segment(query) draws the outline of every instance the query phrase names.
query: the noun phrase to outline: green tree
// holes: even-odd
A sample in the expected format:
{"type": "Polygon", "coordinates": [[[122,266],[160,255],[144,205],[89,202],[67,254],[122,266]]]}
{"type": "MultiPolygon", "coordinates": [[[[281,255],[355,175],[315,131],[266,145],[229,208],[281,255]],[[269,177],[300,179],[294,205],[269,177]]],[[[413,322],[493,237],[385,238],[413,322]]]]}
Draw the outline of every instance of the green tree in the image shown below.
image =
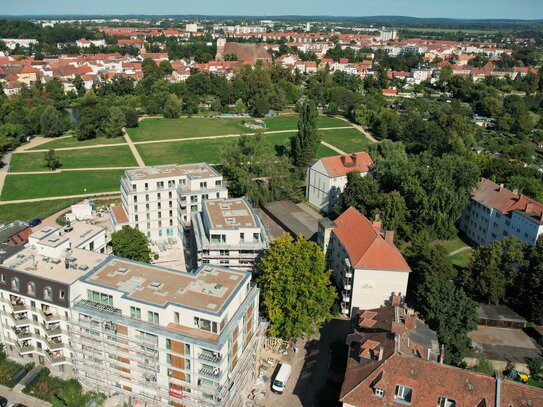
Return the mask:
{"type": "Polygon", "coordinates": [[[250,106],[252,108],[252,112],[254,116],[260,117],[264,116],[269,112],[270,108],[270,104],[267,98],[263,97],[259,97],[252,100],[250,106]]]}
{"type": "Polygon", "coordinates": [[[117,256],[141,262],[150,263],[151,259],[151,251],[146,237],[142,232],[137,229],[129,227],[126,227],[112,234],[111,238],[113,253],[117,256]]]}
{"type": "Polygon", "coordinates": [[[176,95],[172,94],[170,94],[167,98],[164,104],[163,113],[164,118],[172,119],[177,118],[179,117],[181,106],[180,102],[176,95]]]}
{"type": "Polygon", "coordinates": [[[125,118],[126,127],[129,128],[133,128],[138,127],[139,124],[138,113],[136,109],[132,107],[128,106],[123,106],[122,108],[125,118]]]}
{"type": "Polygon", "coordinates": [[[477,364],[471,369],[479,373],[491,376],[493,375],[495,370],[491,362],[484,354],[478,358],[477,364]]]}
{"type": "Polygon", "coordinates": [[[336,292],[330,281],[331,272],[326,270],[326,263],[322,251],[317,244],[306,240],[301,235],[295,240],[289,235],[286,234],[272,242],[259,263],[257,281],[261,290],[262,308],[270,323],[270,335],[287,340],[300,337],[304,333],[310,335],[315,334],[326,320],[330,318],[330,310],[336,297],[336,292]]]}
{"type": "Polygon", "coordinates": [[[79,120],[77,124],[77,131],[78,133],[77,138],[80,140],[85,140],[95,138],[97,134],[98,126],[98,116],[95,108],[86,107],[81,110],[79,117],[79,120]]]}
{"type": "Polygon", "coordinates": [[[159,64],[159,68],[161,72],[165,75],[171,75],[173,71],[172,65],[171,64],[169,60],[162,60],[159,64]]]}
{"type": "Polygon", "coordinates": [[[114,106],[109,109],[108,119],[104,125],[103,131],[109,139],[110,138],[122,136],[122,129],[125,125],[125,116],[121,108],[114,106]]]}
{"type": "Polygon", "coordinates": [[[466,290],[472,298],[480,302],[497,305],[504,302],[509,296],[510,292],[516,290],[517,274],[525,267],[526,263],[525,259],[526,255],[527,247],[523,242],[515,238],[506,238],[485,246],[477,247],[474,251],[469,265],[463,276],[463,283],[466,290]]]}
{"type": "Polygon", "coordinates": [[[515,284],[514,295],[511,296],[512,305],[529,320],[539,325],[543,324],[543,301],[540,300],[543,289],[543,239],[539,238],[534,248],[529,249],[527,255],[527,264],[517,274],[518,278],[515,284]]]}
{"type": "Polygon", "coordinates": [[[186,114],[190,117],[198,113],[199,100],[197,96],[193,95],[188,95],[184,98],[183,103],[183,109],[186,114]]]}
{"type": "Polygon", "coordinates": [[[60,159],[56,153],[54,149],[50,149],[46,154],[44,158],[45,163],[47,167],[51,169],[53,171],[61,167],[62,163],[61,165],[60,159]]]}
{"type": "Polygon", "coordinates": [[[291,139],[291,152],[294,165],[299,169],[303,171],[309,163],[315,159],[319,143],[319,138],[317,132],[317,123],[318,113],[315,103],[311,100],[305,100],[302,105],[300,111],[300,115],[298,121],[298,134],[291,139]]]}
{"type": "Polygon", "coordinates": [[[234,109],[235,113],[239,114],[243,114],[247,112],[247,108],[245,104],[243,103],[242,99],[238,99],[235,104],[234,109]]]}
{"type": "Polygon", "coordinates": [[[65,125],[64,120],[61,113],[53,106],[49,105],[44,109],[42,114],[40,118],[40,130],[43,135],[47,137],[52,137],[61,135],[65,130],[65,125]]]}
{"type": "Polygon", "coordinates": [[[81,97],[85,95],[86,91],[83,80],[80,76],[76,76],[72,81],[73,84],[76,90],[78,96],[81,97]]]}

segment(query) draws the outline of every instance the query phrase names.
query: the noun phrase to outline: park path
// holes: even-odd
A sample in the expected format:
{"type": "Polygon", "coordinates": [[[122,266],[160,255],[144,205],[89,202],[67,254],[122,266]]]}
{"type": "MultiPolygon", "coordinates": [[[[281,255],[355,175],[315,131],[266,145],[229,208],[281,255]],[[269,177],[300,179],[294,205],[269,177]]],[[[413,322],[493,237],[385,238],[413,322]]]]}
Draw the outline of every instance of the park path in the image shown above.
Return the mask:
{"type": "Polygon", "coordinates": [[[10,152],[5,154],[0,162],[0,196],[5,182],[6,177],[9,171],[9,169],[12,153],[10,152]]]}
{"type": "Polygon", "coordinates": [[[61,196],[45,197],[28,199],[16,200],[6,200],[0,201],[0,205],[24,203],[37,202],[55,200],[65,199],[80,198],[90,198],[98,196],[102,196],[117,195],[120,193],[117,189],[116,191],[92,193],[73,195],[61,196]]]}
{"type": "Polygon", "coordinates": [[[69,138],[73,137],[69,135],[67,136],[62,136],[53,138],[49,138],[40,136],[37,136],[33,138],[27,143],[17,148],[17,151],[24,151],[29,150],[32,148],[36,147],[54,140],[65,139],[65,138],[69,138]]]}
{"type": "Polygon", "coordinates": [[[33,171],[13,172],[9,172],[10,175],[28,175],[49,174],[53,174],[65,172],[78,171],[91,171],[112,170],[116,170],[135,169],[140,168],[137,166],[125,166],[121,167],[97,167],[77,168],[59,169],[52,171],[33,171]]]}
{"type": "Polygon", "coordinates": [[[449,253],[449,256],[453,256],[457,254],[468,250],[472,248],[468,246],[464,246],[460,248],[453,251],[449,253]]]}
{"type": "Polygon", "coordinates": [[[344,121],[348,123],[353,127],[359,131],[368,138],[371,142],[376,143],[379,141],[373,137],[368,131],[361,126],[356,124],[352,123],[346,119],[342,117],[338,116],[337,118],[344,121]]]}
{"type": "Polygon", "coordinates": [[[340,149],[324,141],[321,141],[321,144],[333,150],[342,155],[346,155],[347,153],[340,149]]]}
{"type": "Polygon", "coordinates": [[[134,144],[125,128],[123,126],[122,130],[125,140],[127,143],[131,151],[137,162],[139,167],[145,167],[145,164],[142,158],[134,144]]]}
{"type": "MultiPolygon", "coordinates": [[[[191,141],[227,138],[233,138],[240,137],[243,135],[255,135],[256,133],[243,133],[221,135],[198,137],[177,138],[171,139],[152,140],[140,141],[132,141],[126,131],[123,131],[124,136],[127,143],[103,144],[87,146],[78,146],[72,147],[56,148],[55,151],[61,151],[83,149],[99,148],[117,146],[126,146],[128,144],[137,160],[139,154],[136,148],[135,153],[132,149],[133,146],[138,145],[160,143],[191,141]]],[[[288,130],[282,130],[268,131],[263,133],[264,136],[271,134],[291,133],[298,131],[295,129],[290,129],[288,130]]],[[[354,124],[350,126],[331,127],[325,128],[319,128],[318,131],[340,130],[353,128],[354,124]]],[[[23,151],[16,151],[19,153],[40,153],[47,152],[49,149],[37,149],[39,150],[23,151]]]]}

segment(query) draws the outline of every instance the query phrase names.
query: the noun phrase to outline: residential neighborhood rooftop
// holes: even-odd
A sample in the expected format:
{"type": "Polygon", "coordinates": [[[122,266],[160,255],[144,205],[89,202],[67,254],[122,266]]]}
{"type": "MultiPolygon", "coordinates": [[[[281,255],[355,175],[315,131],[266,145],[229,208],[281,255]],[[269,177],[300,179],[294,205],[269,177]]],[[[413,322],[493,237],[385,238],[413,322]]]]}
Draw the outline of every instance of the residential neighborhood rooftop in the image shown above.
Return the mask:
{"type": "Polygon", "coordinates": [[[133,181],[162,178],[168,178],[180,176],[187,176],[194,179],[211,177],[220,175],[208,163],[196,163],[194,164],[176,164],[155,166],[135,169],[130,169],[125,172],[127,178],[133,181]]]}
{"type": "Polygon", "coordinates": [[[323,158],[321,160],[329,176],[334,177],[344,176],[349,173],[355,171],[364,173],[370,171],[373,166],[373,161],[367,152],[358,152],[353,154],[332,156],[323,158]]]}
{"type": "Polygon", "coordinates": [[[231,199],[226,199],[206,200],[204,203],[204,208],[209,220],[211,229],[228,229],[251,228],[257,228],[258,226],[255,216],[251,207],[245,199],[241,198],[233,198],[231,199]]]}

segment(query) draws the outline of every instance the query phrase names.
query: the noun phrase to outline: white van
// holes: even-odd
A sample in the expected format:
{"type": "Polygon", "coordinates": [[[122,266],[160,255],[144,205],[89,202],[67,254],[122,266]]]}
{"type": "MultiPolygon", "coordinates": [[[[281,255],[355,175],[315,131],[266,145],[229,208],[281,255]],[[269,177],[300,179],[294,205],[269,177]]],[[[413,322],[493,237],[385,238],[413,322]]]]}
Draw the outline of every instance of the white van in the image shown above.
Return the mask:
{"type": "Polygon", "coordinates": [[[291,373],[291,365],[287,364],[281,364],[281,365],[272,385],[272,391],[280,394],[283,393],[291,373]]]}

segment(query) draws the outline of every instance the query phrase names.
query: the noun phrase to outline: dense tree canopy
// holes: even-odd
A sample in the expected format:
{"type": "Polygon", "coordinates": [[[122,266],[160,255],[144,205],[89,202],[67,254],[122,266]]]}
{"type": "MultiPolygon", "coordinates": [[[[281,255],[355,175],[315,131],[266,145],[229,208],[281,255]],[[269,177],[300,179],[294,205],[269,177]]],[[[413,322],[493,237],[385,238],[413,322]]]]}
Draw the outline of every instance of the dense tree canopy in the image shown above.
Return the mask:
{"type": "Polygon", "coordinates": [[[137,229],[129,227],[127,227],[111,234],[111,238],[113,253],[117,256],[137,261],[149,263],[151,260],[151,251],[146,237],[142,232],[137,229]]]}
{"type": "Polygon", "coordinates": [[[336,292],[330,281],[331,272],[326,270],[326,264],[323,252],[317,244],[306,240],[301,236],[294,241],[290,235],[285,234],[272,242],[259,263],[257,281],[261,290],[261,305],[264,313],[270,322],[270,335],[287,340],[297,338],[305,333],[309,335],[315,334],[326,320],[331,316],[330,311],[336,296],[336,292]]]}

